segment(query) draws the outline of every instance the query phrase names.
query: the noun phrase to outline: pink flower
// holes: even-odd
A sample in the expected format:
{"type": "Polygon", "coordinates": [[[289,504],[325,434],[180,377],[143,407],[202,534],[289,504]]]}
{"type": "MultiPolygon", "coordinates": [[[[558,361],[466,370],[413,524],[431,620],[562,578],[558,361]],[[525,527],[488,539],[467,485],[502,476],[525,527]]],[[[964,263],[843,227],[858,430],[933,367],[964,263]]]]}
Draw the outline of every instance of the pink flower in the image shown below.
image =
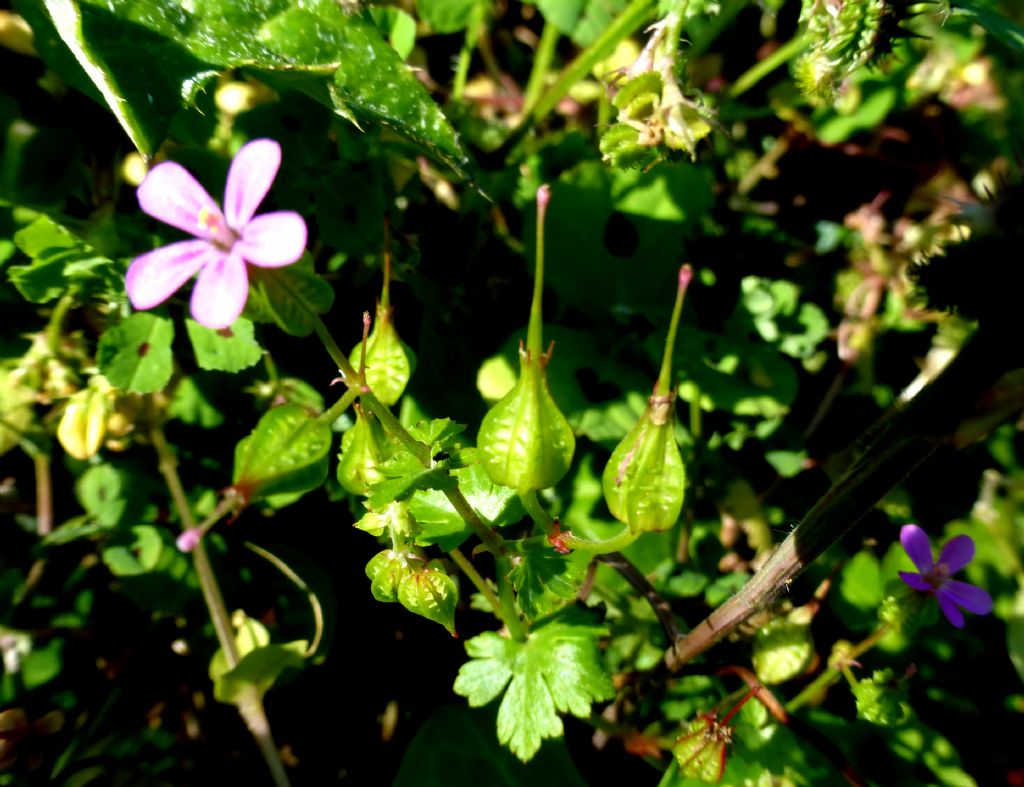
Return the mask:
{"type": "Polygon", "coordinates": [[[900,538],[903,547],[920,573],[899,571],[901,580],[915,590],[935,595],[942,611],[951,624],[958,628],[964,627],[964,617],[960,607],[978,615],[988,615],[993,609],[993,602],[989,594],[984,590],[964,582],[953,580],[948,577],[964,568],[973,558],[975,549],[973,540],[968,535],[959,535],[946,542],[942,549],[937,563],[933,561],[933,554],[929,538],[921,528],[914,524],[907,524],[901,529],[900,538]]]}
{"type": "Polygon", "coordinates": [[[191,312],[195,321],[214,329],[229,327],[243,311],[248,295],[247,263],[262,267],[281,267],[297,262],[306,248],[307,230],[303,217],[292,211],[273,212],[254,217],[254,213],[266,195],[279,169],[282,154],[278,143],[269,139],[256,139],[245,145],[236,155],[228,172],[223,211],[189,172],[175,162],[164,162],[153,168],[137,190],[139,204],[146,214],[193,235],[194,239],[170,244],[135,258],[128,270],[125,283],[133,308],[140,310],[151,309],[166,300],[198,271],[199,275],[191,295],[191,312]]]}

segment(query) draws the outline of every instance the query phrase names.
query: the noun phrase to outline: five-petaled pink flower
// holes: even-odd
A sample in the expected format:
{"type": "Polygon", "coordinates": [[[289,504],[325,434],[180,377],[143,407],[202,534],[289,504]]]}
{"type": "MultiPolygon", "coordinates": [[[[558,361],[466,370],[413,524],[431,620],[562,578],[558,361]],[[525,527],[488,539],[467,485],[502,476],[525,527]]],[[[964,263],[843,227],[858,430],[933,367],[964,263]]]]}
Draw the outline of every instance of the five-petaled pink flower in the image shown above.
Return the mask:
{"type": "Polygon", "coordinates": [[[930,540],[925,532],[915,524],[909,524],[902,527],[900,535],[901,544],[920,573],[900,571],[898,576],[913,589],[934,595],[942,611],[951,624],[958,628],[964,627],[964,617],[960,607],[978,615],[988,615],[993,609],[993,602],[987,591],[967,583],[950,579],[951,575],[961,570],[973,559],[975,548],[973,540],[968,535],[959,535],[946,542],[941,551],[938,561],[934,562],[930,540]]]}
{"type": "Polygon", "coordinates": [[[199,275],[191,296],[191,310],[194,320],[213,329],[229,327],[243,311],[248,295],[247,263],[262,267],[281,267],[297,262],[306,248],[307,230],[303,217],[292,211],[273,212],[254,217],[254,213],[267,194],[281,164],[280,144],[270,139],[256,139],[248,143],[237,153],[228,172],[223,211],[189,172],[176,162],[163,162],[152,169],[138,189],[138,200],[144,213],[191,234],[195,239],[170,244],[135,258],[128,270],[125,284],[134,309],[151,309],[166,300],[198,271],[199,275]]]}

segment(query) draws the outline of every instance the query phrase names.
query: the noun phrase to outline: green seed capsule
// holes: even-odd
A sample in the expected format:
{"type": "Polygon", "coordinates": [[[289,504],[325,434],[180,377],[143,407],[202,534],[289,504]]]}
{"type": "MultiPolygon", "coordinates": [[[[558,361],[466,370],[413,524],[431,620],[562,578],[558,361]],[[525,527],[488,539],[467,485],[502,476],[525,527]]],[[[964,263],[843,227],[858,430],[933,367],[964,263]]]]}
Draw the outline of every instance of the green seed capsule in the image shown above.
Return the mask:
{"type": "Polygon", "coordinates": [[[408,351],[398,334],[391,320],[392,308],[378,305],[376,316],[372,330],[367,338],[365,361],[362,357],[362,342],[352,350],[349,361],[358,370],[365,362],[365,378],[367,384],[379,400],[387,406],[395,404],[401,396],[411,376],[412,366],[408,351]]]}
{"type": "Polygon", "coordinates": [[[685,469],[674,432],[674,394],[656,395],[651,397],[647,408],[637,423],[615,449],[603,473],[602,484],[605,499],[612,515],[628,525],[633,534],[668,529],[677,521],[683,504],[686,478],[685,469]]]}
{"type": "Polygon", "coordinates": [[[371,485],[384,478],[377,468],[384,458],[382,448],[384,437],[379,425],[372,415],[366,414],[356,405],[356,423],[343,435],[337,470],[337,479],[344,489],[352,494],[366,495],[371,485]]]}
{"type": "Polygon", "coordinates": [[[571,427],[553,399],[548,386],[545,368],[551,351],[538,357],[520,348],[520,375],[514,387],[484,416],[478,436],[478,446],[482,454],[484,469],[493,482],[524,493],[554,486],[568,471],[574,453],[575,441],[571,427]]]}

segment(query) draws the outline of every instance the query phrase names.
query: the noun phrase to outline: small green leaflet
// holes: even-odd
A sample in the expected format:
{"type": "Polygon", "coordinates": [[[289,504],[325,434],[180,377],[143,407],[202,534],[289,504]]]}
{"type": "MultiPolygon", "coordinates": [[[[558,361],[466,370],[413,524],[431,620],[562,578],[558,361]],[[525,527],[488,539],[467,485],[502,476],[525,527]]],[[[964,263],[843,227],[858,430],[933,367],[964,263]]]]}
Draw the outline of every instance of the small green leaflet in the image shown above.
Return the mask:
{"type": "Polygon", "coordinates": [[[498,714],[497,729],[499,740],[523,761],[529,760],[538,750],[543,739],[557,737],[564,731],[558,712],[567,712],[582,718],[590,715],[592,702],[610,699],[614,694],[614,687],[602,659],[597,640],[608,633],[605,627],[593,624],[591,612],[571,606],[557,615],[536,625],[523,644],[488,631],[466,642],[466,651],[472,659],[462,666],[454,685],[455,692],[467,698],[471,706],[478,707],[489,703],[504,692],[498,714]]]}
{"type": "Polygon", "coordinates": [[[569,555],[558,554],[543,538],[509,542],[509,546],[519,558],[514,565],[509,577],[516,591],[520,608],[526,617],[531,620],[550,614],[572,602],[580,590],[589,561],[589,554],[582,552],[574,552],[569,555]]]}
{"type": "Polygon", "coordinates": [[[245,318],[239,318],[228,328],[217,330],[206,327],[190,319],[186,319],[186,328],[200,368],[207,370],[234,372],[240,371],[256,364],[262,356],[262,349],[254,337],[254,324],[245,318]]]}
{"type": "Polygon", "coordinates": [[[287,668],[302,668],[308,643],[303,640],[293,641],[279,645],[270,643],[269,632],[260,622],[246,616],[235,634],[236,647],[240,660],[233,668],[229,668],[223,650],[217,650],[210,662],[209,673],[214,685],[214,695],[217,700],[224,703],[240,704],[248,700],[247,691],[254,688],[261,698],[287,668]]]}
{"type": "Polygon", "coordinates": [[[98,347],[97,360],[101,372],[114,387],[139,393],[151,393],[162,390],[170,380],[173,369],[171,346],[174,336],[174,326],[171,320],[146,312],[140,312],[132,315],[125,321],[106,330],[101,336],[98,347]]]}
{"type": "Polygon", "coordinates": [[[371,486],[367,503],[372,510],[381,510],[393,501],[406,499],[419,489],[448,489],[456,487],[456,482],[445,467],[426,468],[411,452],[403,450],[378,465],[378,469],[385,479],[371,486]]]}

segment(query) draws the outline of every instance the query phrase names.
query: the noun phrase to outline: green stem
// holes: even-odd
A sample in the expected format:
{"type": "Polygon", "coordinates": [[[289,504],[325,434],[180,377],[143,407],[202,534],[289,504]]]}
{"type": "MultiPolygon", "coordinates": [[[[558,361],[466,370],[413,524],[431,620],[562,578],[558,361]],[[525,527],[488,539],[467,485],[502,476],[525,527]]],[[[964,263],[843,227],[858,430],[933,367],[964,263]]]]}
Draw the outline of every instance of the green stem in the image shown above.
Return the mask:
{"type": "Polygon", "coordinates": [[[679,269],[677,292],[664,349],[663,357],[656,394],[665,395],[672,389],[672,374],[671,369],[678,326],[685,295],[693,276],[693,270],[690,265],[686,264],[679,269]]]}
{"type": "Polygon", "coordinates": [[[541,505],[535,490],[519,494],[519,498],[525,510],[532,520],[543,529],[545,533],[550,535],[552,531],[553,521],[551,517],[541,505]]]}
{"type": "Polygon", "coordinates": [[[725,92],[726,98],[735,99],[753,87],[763,78],[801,53],[806,46],[803,36],[797,36],[752,66],[737,79],[725,92]]]}
{"type": "Polygon", "coordinates": [[[474,531],[488,550],[497,557],[506,554],[507,550],[504,538],[480,518],[459,488],[455,487],[454,489],[445,490],[444,494],[460,516],[474,531]]]}
{"type": "Polygon", "coordinates": [[[891,631],[891,627],[887,624],[882,624],[870,635],[843,655],[843,662],[835,666],[831,666],[824,671],[792,700],[786,704],[786,710],[791,713],[808,704],[839,680],[848,664],[873,647],[891,631]]]}
{"type": "Polygon", "coordinates": [[[674,64],[682,37],[682,30],[686,17],[686,11],[689,5],[689,0],[677,0],[672,9],[664,18],[662,23],[665,27],[665,36],[666,34],[664,53],[665,58],[674,64]]]}
{"type": "Polygon", "coordinates": [[[491,605],[496,615],[508,625],[501,602],[490,586],[465,555],[457,548],[453,548],[448,554],[463,573],[491,605]]]}
{"type": "Polygon", "coordinates": [[[324,616],[322,606],[318,598],[300,576],[286,563],[274,554],[251,542],[245,542],[246,547],[272,564],[301,591],[306,595],[314,619],[314,636],[304,654],[304,658],[311,658],[316,652],[322,640],[324,628],[324,616]]]}
{"type": "Polygon", "coordinates": [[[527,117],[533,110],[540,98],[555,54],[557,43],[561,35],[559,30],[551,23],[545,23],[542,33],[535,51],[532,69],[524,92],[522,113],[527,117]]]}
{"type": "Polygon", "coordinates": [[[515,642],[525,642],[528,637],[515,605],[514,591],[511,582],[508,578],[510,567],[507,559],[501,558],[496,558],[496,568],[500,602],[503,611],[502,618],[508,627],[510,635],[515,642]]]}
{"type": "Polygon", "coordinates": [[[346,385],[352,387],[358,385],[358,376],[347,357],[336,343],[320,317],[302,300],[297,301],[311,318],[314,330],[334,363],[343,376],[346,385]]]}
{"type": "Polygon", "coordinates": [[[463,98],[473,53],[479,39],[480,29],[484,22],[484,15],[487,4],[477,3],[473,11],[465,32],[464,42],[459,54],[455,75],[453,80],[452,97],[456,102],[461,102],[463,98]]]}
{"type": "Polygon", "coordinates": [[[563,534],[560,539],[562,544],[569,549],[587,552],[593,554],[600,555],[618,552],[627,547],[635,541],[639,535],[631,532],[628,526],[624,526],[622,531],[608,539],[598,540],[583,539],[573,535],[570,531],[563,534]]]}
{"type": "MultiPolygon", "coordinates": [[[[233,633],[229,615],[204,545],[201,540],[192,551],[193,563],[215,632],[229,668],[234,668],[241,661],[233,633]]],[[[278,750],[274,744],[258,687],[253,686],[243,692],[236,704],[250,732],[254,737],[277,787],[288,787],[289,780],[278,750]]],[[[151,398],[149,403],[150,436],[158,458],[158,468],[166,483],[179,517],[183,530],[195,529],[196,523],[177,469],[177,460],[167,441],[151,398]]]]}
{"type": "Polygon", "coordinates": [[[317,419],[328,424],[333,424],[352,404],[360,395],[358,390],[354,388],[350,388],[330,407],[317,419]]]}
{"type": "Polygon", "coordinates": [[[46,339],[49,352],[53,355],[57,355],[60,349],[61,339],[63,332],[63,326],[67,315],[74,304],[73,295],[65,294],[58,301],[52,312],[46,328],[46,339]]]}
{"type": "Polygon", "coordinates": [[[542,329],[543,325],[542,312],[542,304],[544,273],[544,229],[547,207],[550,200],[550,187],[545,184],[539,187],[536,194],[537,210],[536,243],[534,284],[529,321],[527,340],[527,350],[534,363],[539,363],[543,352],[542,329]]]}
{"type": "Polygon", "coordinates": [[[528,130],[546,117],[577,82],[586,77],[596,64],[610,55],[620,42],[638,30],[650,17],[656,5],[654,0],[635,0],[619,14],[597,39],[565,68],[555,82],[537,102],[533,109],[512,133],[504,147],[509,147],[517,143],[528,130]]]}

